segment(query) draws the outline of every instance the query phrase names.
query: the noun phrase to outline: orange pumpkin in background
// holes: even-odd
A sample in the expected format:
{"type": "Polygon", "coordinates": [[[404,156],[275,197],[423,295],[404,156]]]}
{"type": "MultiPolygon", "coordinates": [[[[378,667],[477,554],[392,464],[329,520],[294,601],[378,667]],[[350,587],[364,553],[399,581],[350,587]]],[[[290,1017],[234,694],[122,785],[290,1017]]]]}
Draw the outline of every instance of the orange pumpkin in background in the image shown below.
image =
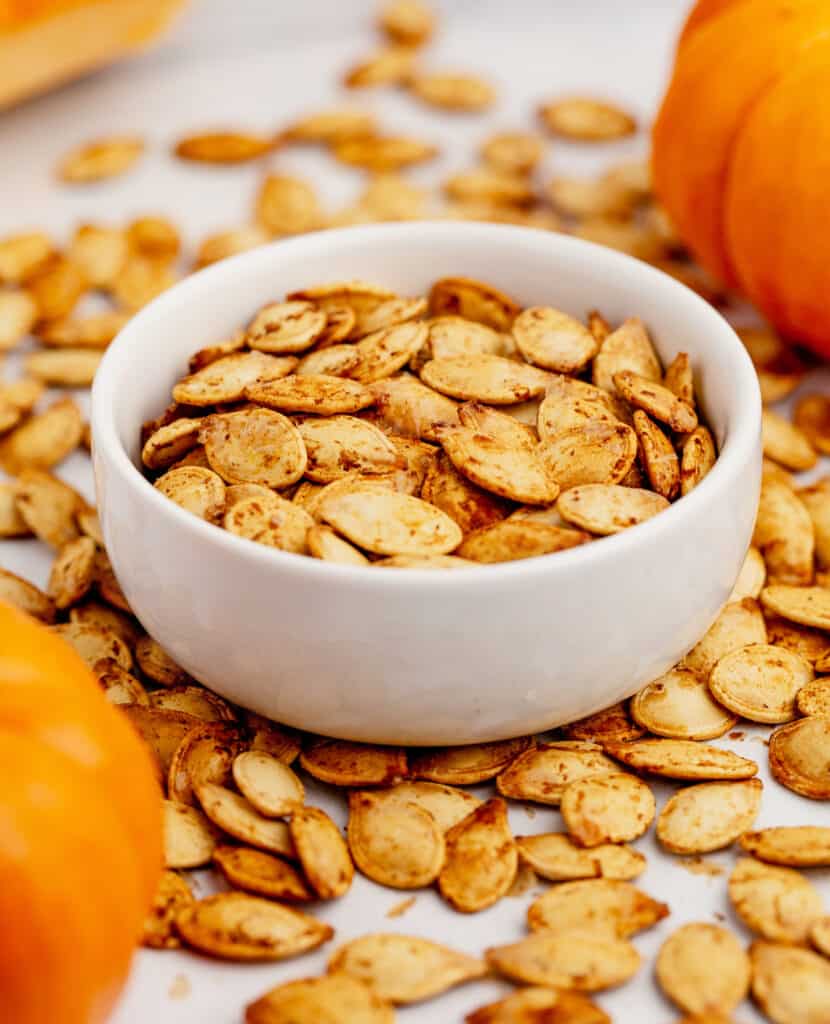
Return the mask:
{"type": "Polygon", "coordinates": [[[57,636],[17,610],[0,602],[0,977],[0,1018],[16,1024],[99,1024],[106,1019],[124,983],[145,916],[162,872],[161,792],[151,756],[124,716],[107,701],[96,681],[78,655],[57,636]]]}
{"type": "Polygon", "coordinates": [[[653,172],[656,193],[693,255],[721,281],[742,291],[785,335],[830,357],[830,308],[826,296],[830,279],[830,111],[826,99],[830,85],[830,2],[826,0],[701,0],[691,13],[678,49],[674,73],[653,132],[653,172]]]}

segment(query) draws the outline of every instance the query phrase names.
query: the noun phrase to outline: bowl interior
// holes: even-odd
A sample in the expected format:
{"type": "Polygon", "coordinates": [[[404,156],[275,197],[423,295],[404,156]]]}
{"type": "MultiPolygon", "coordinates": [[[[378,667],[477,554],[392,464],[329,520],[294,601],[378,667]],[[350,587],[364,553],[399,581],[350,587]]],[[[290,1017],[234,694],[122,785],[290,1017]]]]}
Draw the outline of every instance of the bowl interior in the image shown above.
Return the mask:
{"type": "Polygon", "coordinates": [[[134,463],[138,464],[140,424],[160,413],[170,401],[170,387],[187,372],[187,358],[198,348],[221,341],[249,320],[259,306],[294,289],[318,283],[359,278],[385,285],[405,295],[425,294],[434,280],[445,275],[474,277],[495,285],[525,305],[550,304],[582,319],[590,309],[599,309],[613,324],[633,315],[644,319],[665,362],[681,351],[689,352],[704,412],[725,458],[739,423],[751,412],[753,393],[744,384],[754,377],[741,345],[725,321],[697,296],[653,268],[606,249],[550,233],[498,225],[437,223],[376,226],[315,234],[265,247],[206,269],[181,283],[134,318],[108,352],[95,386],[96,426],[110,418],[119,442],[134,463]]]}

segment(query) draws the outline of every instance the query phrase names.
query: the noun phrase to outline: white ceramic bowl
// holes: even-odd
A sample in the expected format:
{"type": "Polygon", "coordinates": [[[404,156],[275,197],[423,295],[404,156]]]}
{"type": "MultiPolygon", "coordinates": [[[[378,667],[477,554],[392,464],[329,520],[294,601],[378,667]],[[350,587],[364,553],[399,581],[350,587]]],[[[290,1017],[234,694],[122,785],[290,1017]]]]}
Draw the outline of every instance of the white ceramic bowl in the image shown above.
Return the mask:
{"type": "Polygon", "coordinates": [[[760,402],[754,371],[740,342],[725,321],[695,294],[649,266],[612,251],[551,233],[506,226],[464,223],[406,223],[318,233],[264,247],[204,270],[168,291],[134,318],[110,347],[95,379],[92,414],[95,470],[103,532],[116,574],[131,605],[147,630],[196,678],[229,699],[290,725],[347,739],[408,744],[460,744],[519,735],[566,723],[628,696],[678,661],[709,627],[730,592],[751,537],[760,479],[760,402]],[[376,281],[406,294],[423,294],[437,277],[460,274],[490,281],[525,304],[551,304],[579,316],[597,307],[613,322],[635,314],[647,321],[663,359],[688,351],[700,389],[703,408],[722,450],[716,466],[697,489],[651,521],[619,535],[539,559],[455,571],[375,570],[335,565],[274,550],[237,537],[188,514],[156,491],[137,469],[140,424],[161,412],[192,351],[226,337],[266,301],[311,283],[357,278],[376,281]]]}

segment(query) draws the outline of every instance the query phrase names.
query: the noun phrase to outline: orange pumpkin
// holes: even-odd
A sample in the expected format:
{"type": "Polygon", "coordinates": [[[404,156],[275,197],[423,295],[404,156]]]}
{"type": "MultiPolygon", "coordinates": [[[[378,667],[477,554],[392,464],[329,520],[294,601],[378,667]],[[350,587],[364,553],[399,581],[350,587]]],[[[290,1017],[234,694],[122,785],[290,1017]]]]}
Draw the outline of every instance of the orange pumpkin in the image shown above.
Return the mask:
{"type": "Polygon", "coordinates": [[[656,193],[694,256],[721,281],[744,292],[784,334],[830,356],[830,310],[824,300],[830,254],[830,199],[826,186],[830,150],[824,142],[824,131],[830,131],[830,114],[824,99],[830,84],[830,4],[825,0],[701,0],[690,16],[679,47],[672,80],[653,131],[653,169],[656,193]]]}
{"type": "Polygon", "coordinates": [[[99,1024],[106,1019],[123,985],[146,912],[156,888],[162,867],[161,799],[155,769],[148,752],[123,715],[107,701],[85,664],[60,638],[19,611],[0,602],[0,922],[0,1017],[16,1024],[99,1024]]]}

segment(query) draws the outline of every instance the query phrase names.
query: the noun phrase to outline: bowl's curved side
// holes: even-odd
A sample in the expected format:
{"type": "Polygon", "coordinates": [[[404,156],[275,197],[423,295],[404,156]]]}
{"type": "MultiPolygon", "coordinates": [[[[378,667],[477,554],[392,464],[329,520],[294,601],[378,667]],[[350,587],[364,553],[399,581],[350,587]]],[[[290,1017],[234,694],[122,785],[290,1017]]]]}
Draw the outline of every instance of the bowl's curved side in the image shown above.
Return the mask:
{"type": "Polygon", "coordinates": [[[751,537],[760,478],[760,408],[752,366],[728,325],[697,297],[650,268],[606,250],[544,233],[489,225],[418,224],[354,229],[280,243],[213,267],[167,293],[136,317],[108,351],[95,386],[93,405],[94,457],[103,530],[116,573],[139,619],[186,669],[216,691],[287,724],[352,739],[419,744],[473,742],[540,730],[581,716],[626,696],[677,661],[708,627],[728,595],[751,537]],[[262,549],[195,519],[156,493],[133,467],[140,421],[157,412],[194,347],[220,339],[273,294],[312,282],[359,276],[389,283],[402,291],[421,292],[435,277],[458,272],[491,280],[526,303],[550,302],[579,315],[598,304],[614,321],[637,313],[650,324],[663,355],[688,350],[705,389],[707,413],[723,448],[721,460],[699,488],[650,523],[598,543],[543,559],[448,573],[376,572],[326,565],[310,559],[262,549]]]}

